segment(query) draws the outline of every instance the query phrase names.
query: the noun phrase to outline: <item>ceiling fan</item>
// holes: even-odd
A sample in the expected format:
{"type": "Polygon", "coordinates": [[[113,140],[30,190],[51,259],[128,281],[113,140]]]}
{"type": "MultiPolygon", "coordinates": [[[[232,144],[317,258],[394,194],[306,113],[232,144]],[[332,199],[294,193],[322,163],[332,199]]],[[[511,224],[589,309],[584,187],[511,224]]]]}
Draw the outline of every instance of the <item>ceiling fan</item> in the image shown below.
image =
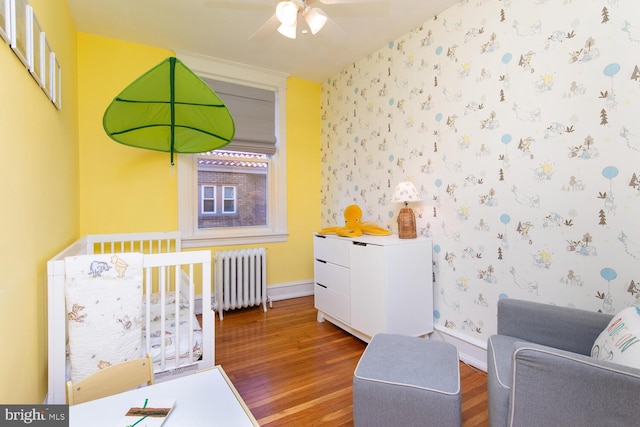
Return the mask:
{"type": "Polygon", "coordinates": [[[280,34],[291,39],[295,39],[298,32],[298,23],[302,18],[308,27],[301,30],[304,35],[310,32],[315,35],[322,29],[330,18],[323,10],[318,7],[311,7],[316,3],[321,3],[325,5],[350,4],[357,3],[380,3],[387,0],[280,0],[276,6],[276,12],[250,37],[255,40],[268,31],[275,27],[280,34]]]}
{"type": "Polygon", "coordinates": [[[303,16],[313,36],[323,28],[327,21],[328,17],[322,9],[314,7],[308,6],[306,0],[286,0],[277,3],[275,15],[280,23],[277,30],[282,35],[291,39],[296,39],[298,15],[303,16]]]}

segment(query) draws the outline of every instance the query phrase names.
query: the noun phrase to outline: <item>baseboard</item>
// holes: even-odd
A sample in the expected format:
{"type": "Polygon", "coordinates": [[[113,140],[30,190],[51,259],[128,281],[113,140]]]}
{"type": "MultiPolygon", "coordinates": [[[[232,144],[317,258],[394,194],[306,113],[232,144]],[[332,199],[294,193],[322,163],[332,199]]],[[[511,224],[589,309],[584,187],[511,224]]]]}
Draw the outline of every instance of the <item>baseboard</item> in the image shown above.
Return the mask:
{"type": "MultiPolygon", "coordinates": [[[[269,302],[308,296],[314,295],[313,280],[309,279],[308,281],[304,281],[290,282],[272,285],[267,286],[267,296],[269,302]]],[[[195,297],[194,301],[196,314],[202,314],[202,296],[200,295],[195,297]]],[[[212,307],[215,307],[215,296],[212,294],[212,307]]]]}
{"type": "Polygon", "coordinates": [[[434,332],[428,337],[435,340],[451,343],[458,349],[460,360],[485,372],[487,371],[487,353],[486,342],[484,342],[457,332],[440,325],[436,324],[434,332]]]}
{"type": "Polygon", "coordinates": [[[308,281],[302,281],[290,282],[272,285],[267,286],[267,294],[271,301],[275,301],[294,298],[314,295],[313,280],[309,279],[308,281]]]}
{"type": "MultiPolygon", "coordinates": [[[[194,311],[196,315],[200,315],[203,313],[202,306],[202,295],[195,295],[194,300],[194,311]]],[[[211,299],[211,307],[213,308],[214,301],[214,297],[212,294],[211,299]]]]}

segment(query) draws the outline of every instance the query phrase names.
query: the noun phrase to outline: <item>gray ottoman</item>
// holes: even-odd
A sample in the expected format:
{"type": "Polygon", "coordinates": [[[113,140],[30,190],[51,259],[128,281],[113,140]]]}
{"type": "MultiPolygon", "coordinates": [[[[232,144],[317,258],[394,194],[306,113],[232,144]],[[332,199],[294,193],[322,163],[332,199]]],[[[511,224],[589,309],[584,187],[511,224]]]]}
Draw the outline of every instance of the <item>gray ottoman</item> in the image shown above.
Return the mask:
{"type": "Polygon", "coordinates": [[[395,426],[461,426],[461,395],[458,352],[455,346],[443,342],[392,334],[376,334],[365,350],[355,370],[353,382],[353,409],[355,426],[369,427],[378,426],[384,427],[395,426]]]}

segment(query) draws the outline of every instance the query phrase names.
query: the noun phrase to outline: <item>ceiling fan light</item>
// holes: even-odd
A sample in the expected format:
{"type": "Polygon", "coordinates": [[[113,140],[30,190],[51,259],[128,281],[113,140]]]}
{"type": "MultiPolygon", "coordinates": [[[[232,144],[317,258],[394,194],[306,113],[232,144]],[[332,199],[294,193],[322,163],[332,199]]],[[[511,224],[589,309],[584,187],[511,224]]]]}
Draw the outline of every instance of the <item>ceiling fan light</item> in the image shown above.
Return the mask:
{"type": "Polygon", "coordinates": [[[296,39],[296,28],[297,26],[295,20],[293,24],[294,25],[290,25],[282,24],[277,29],[280,34],[291,39],[296,39]]]}
{"type": "Polygon", "coordinates": [[[310,8],[305,12],[304,16],[307,23],[311,31],[314,35],[322,29],[326,23],[328,18],[326,14],[322,10],[318,8],[310,8]]]}
{"type": "Polygon", "coordinates": [[[281,24],[288,26],[295,26],[297,19],[298,9],[298,5],[293,1],[281,1],[276,8],[276,15],[281,24]]]}

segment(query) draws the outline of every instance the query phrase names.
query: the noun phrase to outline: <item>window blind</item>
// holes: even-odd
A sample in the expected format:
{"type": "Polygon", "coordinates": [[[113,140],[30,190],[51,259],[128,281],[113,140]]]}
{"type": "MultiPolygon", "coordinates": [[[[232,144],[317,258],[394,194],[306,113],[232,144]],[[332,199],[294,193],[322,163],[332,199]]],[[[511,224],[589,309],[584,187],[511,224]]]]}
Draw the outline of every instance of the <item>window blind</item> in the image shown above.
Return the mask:
{"type": "Polygon", "coordinates": [[[249,152],[271,155],[276,153],[277,140],[275,134],[275,92],[263,89],[210,79],[203,79],[225,103],[231,114],[235,124],[235,134],[230,144],[224,147],[223,150],[249,152]]]}

